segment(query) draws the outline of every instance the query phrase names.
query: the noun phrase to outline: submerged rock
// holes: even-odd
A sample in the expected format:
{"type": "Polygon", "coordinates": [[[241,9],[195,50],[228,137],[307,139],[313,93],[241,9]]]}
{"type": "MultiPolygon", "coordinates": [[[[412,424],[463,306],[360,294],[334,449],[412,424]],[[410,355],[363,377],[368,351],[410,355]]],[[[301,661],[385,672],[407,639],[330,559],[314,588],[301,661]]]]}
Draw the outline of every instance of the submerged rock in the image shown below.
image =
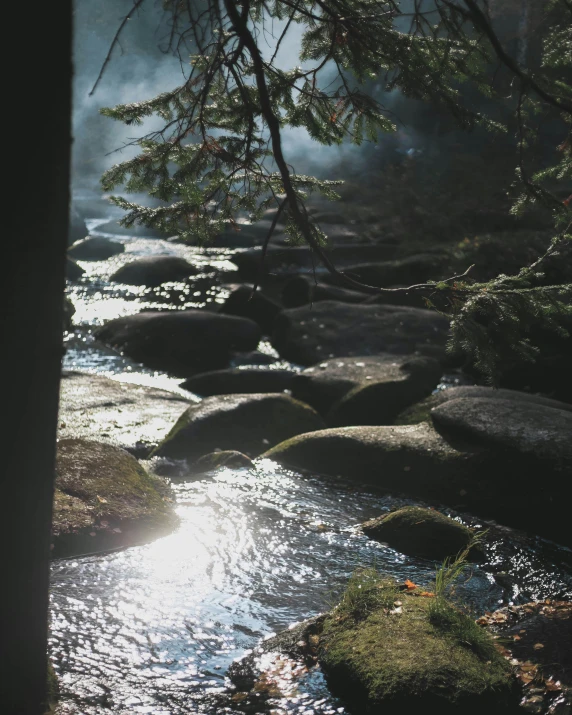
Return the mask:
{"type": "Polygon", "coordinates": [[[352,712],[376,715],[397,715],[420,712],[448,715],[481,715],[485,712],[500,715],[518,712],[518,696],[508,663],[496,649],[493,639],[479,628],[471,619],[441,599],[423,597],[414,590],[410,593],[397,591],[397,585],[373,572],[358,572],[352,578],[339,606],[325,619],[318,649],[318,658],[332,692],[344,698],[352,712]]]}
{"type": "Polygon", "coordinates": [[[148,256],[125,264],[111,275],[110,280],[116,282],[132,285],[143,285],[151,287],[156,287],[164,283],[182,281],[191,276],[195,275],[200,271],[183,258],[175,256],[148,256]]]}
{"type": "Polygon", "coordinates": [[[417,351],[427,355],[444,356],[444,348],[447,338],[449,324],[447,319],[429,310],[399,306],[381,305],[355,305],[333,301],[322,301],[315,305],[282,311],[275,320],[272,336],[272,344],[282,358],[304,365],[311,365],[328,358],[373,355],[385,352],[395,354],[410,354],[417,351]]]}
{"type": "Polygon", "coordinates": [[[125,248],[123,243],[105,237],[89,236],[79,241],[77,241],[68,248],[68,255],[75,259],[90,261],[97,261],[104,260],[124,252],[125,248]]]}
{"type": "Polygon", "coordinates": [[[473,531],[451,518],[435,510],[421,507],[407,506],[368,521],[362,524],[362,530],[369,537],[377,541],[385,542],[391,547],[404,554],[436,560],[441,560],[457,554],[469,545],[473,537],[473,531]]]}
{"type": "Polygon", "coordinates": [[[182,388],[202,396],[206,396],[237,393],[251,393],[280,392],[292,388],[293,382],[297,374],[293,370],[279,369],[268,369],[253,367],[237,368],[228,369],[201,373],[192,377],[180,384],[182,388]]]}
{"type": "Polygon", "coordinates": [[[85,270],[80,266],[73,259],[68,256],[66,259],[66,276],[68,280],[73,281],[77,281],[85,274],[85,270]]]}
{"type": "Polygon", "coordinates": [[[379,424],[389,424],[404,407],[429,394],[437,384],[441,374],[440,364],[431,358],[403,357],[386,354],[382,355],[330,359],[302,371],[294,378],[293,395],[315,407],[322,414],[328,414],[327,422],[333,426],[379,424]]]}
{"type": "Polygon", "coordinates": [[[226,367],[233,350],[255,350],[261,337],[260,327],[255,323],[247,319],[198,310],[147,312],[115,319],[96,329],[95,335],[104,342],[123,351],[126,355],[154,369],[168,371],[178,376],[186,377],[202,370],[226,367]]]}
{"type": "Polygon", "coordinates": [[[172,529],[179,522],[167,497],[169,490],[165,483],[147,473],[134,457],[127,452],[115,446],[85,439],[65,439],[59,441],[57,451],[57,470],[52,533],[54,556],[85,553],[139,543],[163,534],[172,529]]]}
{"type": "Polygon", "coordinates": [[[217,452],[213,452],[202,456],[191,466],[191,470],[197,473],[202,473],[212,471],[218,468],[224,467],[234,469],[247,467],[251,467],[253,463],[249,457],[241,452],[233,450],[222,450],[217,452]]]}
{"type": "Polygon", "coordinates": [[[196,460],[203,455],[216,450],[238,450],[255,457],[269,447],[302,432],[322,429],[325,425],[316,412],[309,406],[284,394],[278,393],[262,394],[236,394],[209,397],[187,409],[152,455],[180,459],[196,460]]]}

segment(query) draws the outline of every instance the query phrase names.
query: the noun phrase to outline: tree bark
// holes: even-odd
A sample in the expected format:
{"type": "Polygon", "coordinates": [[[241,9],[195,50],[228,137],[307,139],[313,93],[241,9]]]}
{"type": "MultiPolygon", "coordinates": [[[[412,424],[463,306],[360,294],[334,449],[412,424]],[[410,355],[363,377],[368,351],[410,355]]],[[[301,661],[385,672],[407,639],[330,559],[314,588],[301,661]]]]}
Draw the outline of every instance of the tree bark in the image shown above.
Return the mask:
{"type": "Polygon", "coordinates": [[[5,41],[3,85],[4,130],[3,135],[3,230],[0,322],[3,345],[1,363],[3,428],[1,453],[3,477],[2,502],[3,511],[2,620],[0,643],[2,648],[0,710],[5,715],[39,715],[45,711],[46,699],[50,539],[59,384],[62,353],[62,309],[68,224],[71,129],[71,36],[72,14],[71,0],[60,0],[54,3],[8,3],[3,16],[4,28],[14,34],[17,46],[5,41]]]}

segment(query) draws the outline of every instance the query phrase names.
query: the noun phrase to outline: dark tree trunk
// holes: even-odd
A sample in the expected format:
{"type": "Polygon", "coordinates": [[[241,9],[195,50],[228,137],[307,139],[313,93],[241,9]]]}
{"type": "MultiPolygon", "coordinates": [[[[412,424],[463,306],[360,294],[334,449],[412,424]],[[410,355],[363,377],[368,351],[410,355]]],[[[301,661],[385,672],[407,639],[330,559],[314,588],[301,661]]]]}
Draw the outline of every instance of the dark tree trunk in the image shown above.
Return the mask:
{"type": "Polygon", "coordinates": [[[36,715],[44,712],[46,695],[50,537],[60,368],[62,353],[62,298],[65,279],[65,254],[67,241],[71,107],[71,0],[55,2],[9,3],[3,10],[3,25],[5,29],[2,91],[3,99],[2,168],[3,178],[1,272],[0,334],[3,340],[1,356],[2,406],[1,446],[3,527],[1,662],[0,712],[4,715],[36,715]],[[8,35],[13,34],[15,45],[9,42],[8,35]]]}

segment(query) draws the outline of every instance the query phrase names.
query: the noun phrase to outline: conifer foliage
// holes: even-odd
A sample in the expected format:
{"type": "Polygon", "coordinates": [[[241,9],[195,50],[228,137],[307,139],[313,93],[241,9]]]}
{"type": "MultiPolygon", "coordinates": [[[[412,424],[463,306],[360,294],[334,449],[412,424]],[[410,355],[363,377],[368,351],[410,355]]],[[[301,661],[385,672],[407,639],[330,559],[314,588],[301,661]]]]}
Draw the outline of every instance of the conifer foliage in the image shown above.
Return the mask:
{"type": "MultiPolygon", "coordinates": [[[[169,45],[188,69],[181,84],[153,98],[102,110],[105,115],[128,124],[139,124],[152,115],[162,118],[162,127],[137,140],[140,154],[107,170],[101,182],[106,192],[121,186],[128,192],[145,192],[161,202],[158,207],[141,206],[117,196],[112,200],[126,211],[123,225],[143,224],[194,242],[206,242],[245,215],[255,222],[273,205],[286,217],[286,231],[293,243],[306,243],[342,284],[371,292],[417,291],[452,318],[452,348],[462,348],[492,379],[507,359],[532,360],[538,349],[531,340],[532,330],[542,326],[564,334],[571,319],[571,206],[554,192],[554,185],[572,179],[572,6],[568,0],[544,1],[534,37],[540,41],[540,57],[528,65],[512,56],[497,35],[493,15],[504,0],[305,0],[201,0],[197,2],[163,0],[169,19],[169,45]],[[302,127],[319,144],[376,142],[379,133],[395,130],[394,116],[367,90],[370,79],[413,98],[442,105],[466,130],[482,124],[491,130],[515,132],[515,169],[523,190],[512,211],[522,213],[531,203],[544,205],[553,215],[558,233],[539,262],[512,277],[502,276],[483,285],[472,282],[470,272],[402,289],[366,287],[338,270],[328,255],[326,237],[307,212],[306,200],[313,191],[335,200],[338,181],[297,174],[283,150],[282,134],[285,127],[302,127]],[[562,134],[556,162],[529,172],[526,159],[547,116],[562,134]],[[476,91],[511,110],[514,123],[499,123],[470,103],[476,91]],[[286,70],[277,63],[278,52],[301,33],[299,64],[286,70]],[[509,78],[510,98],[497,96],[495,78],[500,70],[509,78]],[[562,261],[568,261],[568,271],[562,270],[562,261]]],[[[123,22],[109,51],[119,42],[123,22]]],[[[145,1],[135,0],[132,12],[145,1]]]]}

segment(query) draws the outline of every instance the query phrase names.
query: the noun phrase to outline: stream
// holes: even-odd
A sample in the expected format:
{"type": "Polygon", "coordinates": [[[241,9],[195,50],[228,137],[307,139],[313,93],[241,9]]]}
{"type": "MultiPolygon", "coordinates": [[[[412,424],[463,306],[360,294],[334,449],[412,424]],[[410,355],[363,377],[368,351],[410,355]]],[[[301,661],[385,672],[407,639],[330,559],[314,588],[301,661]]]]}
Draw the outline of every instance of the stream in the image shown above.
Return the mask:
{"type": "MultiPolygon", "coordinates": [[[[176,532],[152,543],[111,553],[52,562],[50,651],[61,686],[61,713],[84,715],[142,713],[160,715],[238,713],[228,692],[227,668],[267,636],[331,607],[355,567],[371,565],[397,578],[427,585],[436,571],[434,563],[405,556],[363,536],[359,523],[408,502],[342,481],[295,473],[267,460],[258,460],[253,469],[223,469],[197,479],[182,480],[173,485],[181,524],[176,532]]],[[[232,276],[232,249],[198,250],[158,239],[126,236],[97,229],[107,221],[95,219],[88,224],[92,235],[106,235],[125,242],[127,252],[103,262],[78,262],[87,272],[80,282],[70,285],[68,293],[76,308],[74,332],[67,335],[64,367],[180,392],[179,379],[148,370],[94,341],[90,329],[106,320],[148,308],[209,307],[224,299],[223,278],[213,279],[213,267],[232,276]],[[206,269],[191,285],[169,284],[155,290],[111,284],[106,277],[121,264],[136,256],[169,252],[206,269]]],[[[478,615],[501,605],[545,598],[572,597],[572,553],[567,549],[462,515],[452,514],[471,526],[490,527],[486,560],[472,569],[472,577],[459,585],[457,594],[478,615]]],[[[343,704],[329,694],[318,668],[285,680],[272,706],[272,713],[346,714],[343,704]]],[[[284,367],[268,343],[259,348],[284,367]]]]}

